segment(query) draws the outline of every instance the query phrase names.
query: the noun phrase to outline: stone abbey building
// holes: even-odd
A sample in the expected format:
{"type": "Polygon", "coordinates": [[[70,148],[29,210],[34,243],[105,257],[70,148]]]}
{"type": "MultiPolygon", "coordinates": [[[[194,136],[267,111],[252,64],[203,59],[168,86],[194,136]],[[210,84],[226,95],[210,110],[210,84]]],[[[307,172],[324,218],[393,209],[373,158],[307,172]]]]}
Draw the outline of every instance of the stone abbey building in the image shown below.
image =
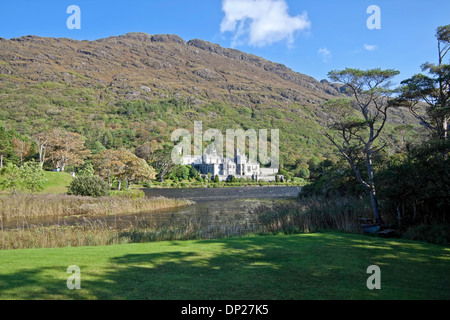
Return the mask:
{"type": "Polygon", "coordinates": [[[182,165],[191,165],[201,174],[207,175],[209,172],[213,178],[218,175],[220,181],[223,181],[232,176],[236,178],[249,178],[256,181],[275,181],[278,173],[278,169],[270,168],[262,168],[258,162],[250,162],[247,158],[245,154],[241,154],[238,149],[235,149],[235,154],[234,158],[230,158],[222,157],[216,154],[215,149],[210,153],[204,154],[201,156],[182,156],[182,165]]]}

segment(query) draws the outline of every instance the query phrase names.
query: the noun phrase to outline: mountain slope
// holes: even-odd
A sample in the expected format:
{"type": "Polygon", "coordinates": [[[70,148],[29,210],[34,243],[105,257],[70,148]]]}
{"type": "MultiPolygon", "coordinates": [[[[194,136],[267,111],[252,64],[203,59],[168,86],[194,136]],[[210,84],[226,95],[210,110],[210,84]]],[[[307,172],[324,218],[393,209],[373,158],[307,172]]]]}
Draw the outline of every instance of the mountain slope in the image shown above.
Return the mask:
{"type": "Polygon", "coordinates": [[[29,36],[7,40],[3,38],[0,42],[0,73],[18,76],[29,83],[50,81],[85,87],[100,85],[107,87],[119,96],[127,98],[164,98],[167,93],[174,92],[187,97],[221,100],[231,104],[249,105],[263,103],[275,106],[281,103],[317,104],[339,93],[338,88],[325,83],[321,83],[310,77],[294,72],[283,65],[232,49],[225,49],[217,45],[201,40],[192,40],[187,42],[174,35],[150,35],[142,33],[133,33],[122,36],[111,37],[94,41],[80,41],[29,36]]]}
{"type": "Polygon", "coordinates": [[[185,41],[176,35],[150,35],[142,33],[131,33],[126,35],[90,41],[84,41],[26,36],[9,40],[0,37],[0,124],[29,135],[57,125],[78,132],[87,137],[88,147],[92,148],[99,143],[108,148],[124,147],[136,147],[150,140],[169,141],[170,133],[176,128],[186,128],[192,131],[194,121],[204,121],[204,130],[215,127],[223,132],[229,128],[280,129],[282,162],[293,163],[300,157],[317,154],[324,155],[330,151],[328,143],[320,133],[327,118],[321,107],[323,102],[341,95],[341,86],[324,81],[319,82],[310,77],[293,71],[281,64],[271,62],[259,57],[200,40],[185,41]]]}

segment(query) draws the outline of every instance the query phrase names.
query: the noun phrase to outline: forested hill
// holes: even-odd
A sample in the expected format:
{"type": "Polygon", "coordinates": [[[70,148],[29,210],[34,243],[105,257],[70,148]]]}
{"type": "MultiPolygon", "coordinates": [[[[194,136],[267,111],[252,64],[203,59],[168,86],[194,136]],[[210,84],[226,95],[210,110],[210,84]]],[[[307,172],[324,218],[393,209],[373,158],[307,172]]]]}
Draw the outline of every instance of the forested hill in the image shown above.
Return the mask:
{"type": "MultiPolygon", "coordinates": [[[[191,40],[187,42],[175,35],[150,35],[142,33],[131,33],[126,35],[90,41],[79,41],[63,38],[58,39],[28,36],[7,40],[0,37],[0,125],[29,136],[56,126],[80,133],[86,137],[86,144],[92,151],[100,145],[107,148],[137,147],[151,140],[167,142],[174,128],[186,128],[193,131],[193,121],[203,121],[203,129],[216,128],[222,130],[240,127],[244,129],[280,129],[282,163],[295,163],[299,158],[326,154],[331,148],[321,132],[328,116],[322,109],[323,102],[342,95],[342,86],[323,81],[318,81],[308,76],[295,72],[283,65],[232,49],[223,48],[218,45],[201,40],[191,40]]],[[[401,123],[404,115],[398,112],[391,123],[401,123]]]]}

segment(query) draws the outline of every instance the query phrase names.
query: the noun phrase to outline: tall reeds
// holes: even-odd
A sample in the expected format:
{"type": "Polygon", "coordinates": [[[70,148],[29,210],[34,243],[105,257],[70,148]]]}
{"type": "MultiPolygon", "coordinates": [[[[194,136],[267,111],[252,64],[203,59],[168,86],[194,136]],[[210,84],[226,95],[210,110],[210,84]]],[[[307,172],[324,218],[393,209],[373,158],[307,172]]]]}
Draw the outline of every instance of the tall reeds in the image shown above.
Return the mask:
{"type": "Polygon", "coordinates": [[[170,199],[162,197],[152,198],[103,197],[97,198],[57,194],[18,194],[14,195],[0,195],[0,216],[3,219],[22,218],[31,218],[49,216],[97,215],[95,216],[125,213],[135,213],[156,210],[173,208],[188,205],[194,202],[182,199],[170,199]]]}
{"type": "MultiPolygon", "coordinates": [[[[312,232],[333,230],[360,233],[359,217],[371,217],[370,205],[364,199],[335,197],[337,198],[311,198],[300,202],[280,203],[261,206],[248,212],[224,212],[217,214],[187,214],[173,215],[168,218],[162,219],[163,215],[157,213],[144,216],[136,217],[134,221],[119,221],[84,218],[81,223],[72,226],[66,225],[57,225],[49,227],[32,225],[28,225],[25,218],[22,227],[17,229],[3,229],[0,218],[0,249],[6,249],[81,246],[89,246],[171,240],[207,239],[257,234],[280,233],[312,232]]],[[[87,203],[92,207],[100,205],[102,201],[98,202],[87,203]]],[[[165,199],[159,199],[164,204],[165,199]]]]}
{"type": "Polygon", "coordinates": [[[306,232],[329,231],[331,230],[358,233],[360,232],[359,218],[372,216],[369,205],[366,200],[353,197],[337,197],[325,198],[321,197],[319,198],[310,198],[297,203],[285,204],[281,204],[273,206],[263,206],[257,209],[257,217],[263,232],[268,232],[272,233],[281,232],[287,233],[298,232],[306,232]]]}

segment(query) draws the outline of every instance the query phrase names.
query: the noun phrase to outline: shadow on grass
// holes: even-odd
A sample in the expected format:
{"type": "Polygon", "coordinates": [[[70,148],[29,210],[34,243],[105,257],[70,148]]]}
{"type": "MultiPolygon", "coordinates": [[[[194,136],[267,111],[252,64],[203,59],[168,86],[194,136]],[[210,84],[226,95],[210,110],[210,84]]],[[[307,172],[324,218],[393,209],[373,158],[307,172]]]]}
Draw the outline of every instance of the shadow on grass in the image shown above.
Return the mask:
{"type": "Polygon", "coordinates": [[[61,272],[50,268],[19,270],[9,275],[0,275],[0,297],[5,294],[7,299],[46,299],[50,297],[58,299],[145,299],[166,300],[189,299],[231,299],[240,300],[259,299],[264,300],[277,299],[450,299],[448,288],[450,283],[448,273],[449,251],[440,247],[428,247],[425,255],[422,243],[412,247],[381,239],[341,234],[312,234],[308,235],[251,237],[186,242],[180,241],[167,242],[156,250],[148,244],[148,253],[111,254],[102,270],[95,270],[88,266],[82,268],[82,290],[67,290],[65,280],[51,278],[51,272],[61,272]],[[367,290],[367,267],[373,264],[379,265],[382,271],[382,290],[367,290]]]}

